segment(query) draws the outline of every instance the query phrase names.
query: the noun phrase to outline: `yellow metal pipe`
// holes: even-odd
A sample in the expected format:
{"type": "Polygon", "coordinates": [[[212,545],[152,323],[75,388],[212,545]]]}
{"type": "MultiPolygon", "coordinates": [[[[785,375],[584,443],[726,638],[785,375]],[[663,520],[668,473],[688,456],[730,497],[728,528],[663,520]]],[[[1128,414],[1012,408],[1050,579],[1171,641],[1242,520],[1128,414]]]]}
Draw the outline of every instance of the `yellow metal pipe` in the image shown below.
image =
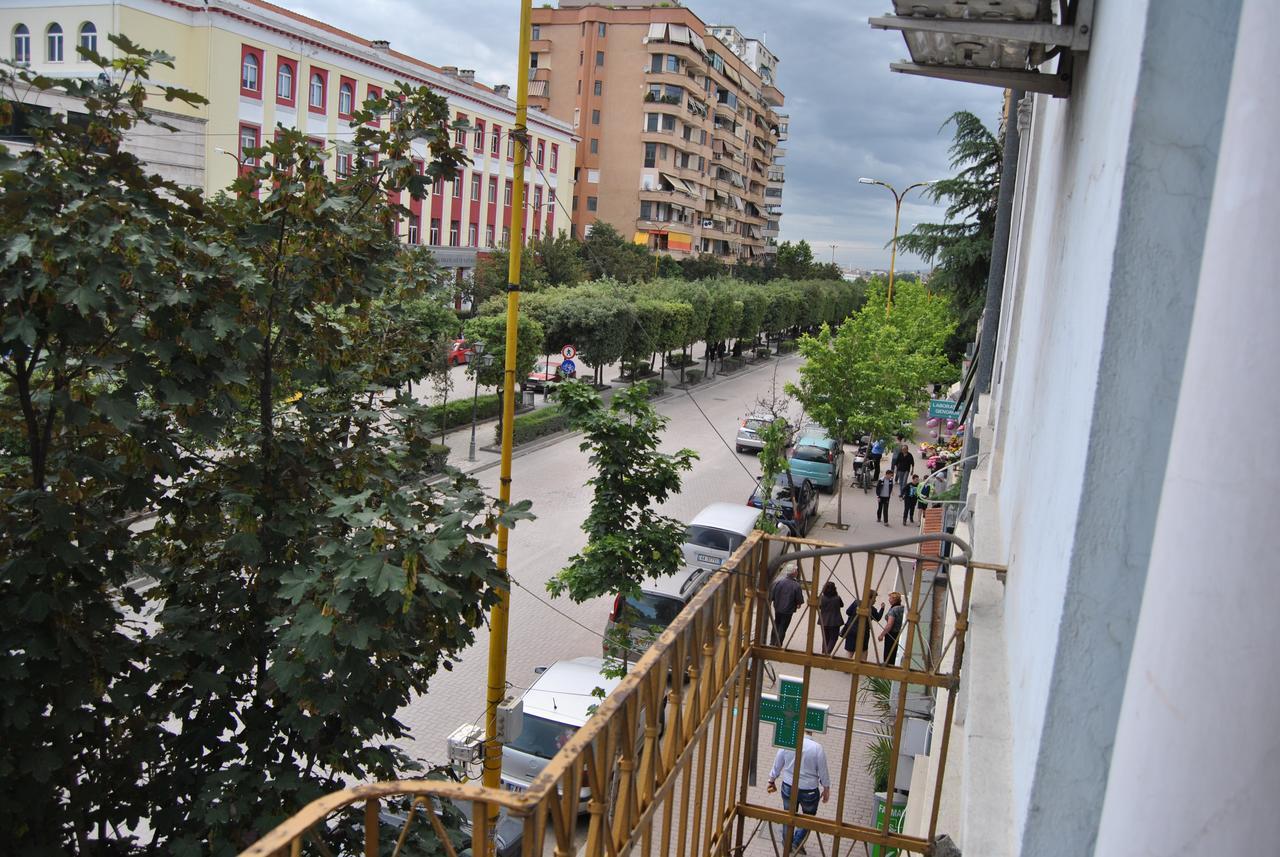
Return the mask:
{"type": "MultiPolygon", "coordinates": [[[[527,124],[528,76],[532,0],[521,0],[515,127],[513,131],[515,160],[513,174],[512,206],[519,223],[514,223],[509,251],[509,261],[503,393],[499,500],[504,505],[510,502],[518,329],[519,296],[525,215],[524,174],[527,155],[527,124]]],[[[502,745],[497,735],[497,711],[506,694],[510,584],[499,593],[499,601],[490,614],[490,640],[485,721],[485,742],[483,786],[494,789],[501,788],[502,745]]],[[[509,533],[507,526],[498,526],[496,564],[499,576],[509,579],[508,551],[509,533]]],[[[495,804],[488,804],[489,823],[485,827],[491,832],[496,829],[498,808],[495,804]]],[[[495,843],[491,834],[486,844],[485,854],[494,854],[495,843]]]]}

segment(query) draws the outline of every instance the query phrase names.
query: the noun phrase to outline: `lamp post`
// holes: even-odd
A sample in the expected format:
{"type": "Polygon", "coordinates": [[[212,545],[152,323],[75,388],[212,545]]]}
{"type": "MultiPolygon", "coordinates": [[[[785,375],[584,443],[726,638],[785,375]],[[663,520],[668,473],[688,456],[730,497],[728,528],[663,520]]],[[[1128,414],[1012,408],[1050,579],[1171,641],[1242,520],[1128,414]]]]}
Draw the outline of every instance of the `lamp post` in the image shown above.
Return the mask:
{"type": "Polygon", "coordinates": [[[895,199],[895,218],[893,232],[890,269],[889,270],[888,293],[886,307],[886,315],[888,317],[892,303],[894,278],[896,259],[896,243],[898,234],[901,204],[907,193],[916,188],[929,186],[935,183],[934,180],[919,182],[910,185],[900,193],[888,183],[866,177],[862,177],[858,179],[859,184],[880,185],[889,190],[895,199]]]}
{"type": "MultiPolygon", "coordinates": [[[[475,381],[473,393],[473,409],[472,422],[468,461],[472,462],[476,461],[477,404],[478,398],[479,366],[472,371],[475,381]]],[[[479,364],[486,367],[490,365],[493,359],[492,355],[484,354],[484,342],[477,339],[472,347],[476,359],[479,364]]]]}

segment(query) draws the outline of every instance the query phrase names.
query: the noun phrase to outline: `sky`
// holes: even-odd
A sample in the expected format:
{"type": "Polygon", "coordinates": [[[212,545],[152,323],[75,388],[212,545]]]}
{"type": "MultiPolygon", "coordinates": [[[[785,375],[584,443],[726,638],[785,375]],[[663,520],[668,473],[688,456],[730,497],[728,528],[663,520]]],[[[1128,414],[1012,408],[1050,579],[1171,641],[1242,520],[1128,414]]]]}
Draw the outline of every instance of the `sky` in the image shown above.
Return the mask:
{"type": "MultiPolygon", "coordinates": [[[[951,175],[947,152],[952,130],[942,125],[955,110],[971,110],[991,128],[998,121],[1002,92],[996,88],[897,74],[889,70],[889,63],[907,58],[900,33],[870,29],[866,19],[889,10],[890,0],[690,0],[684,4],[709,24],[733,24],[748,37],[762,38],[779,59],[778,80],[790,115],[780,240],[808,240],[818,261],[834,261],[846,267],[887,269],[894,210],[892,195],[882,187],[857,184],[860,175],[879,179],[898,187],[951,175]]],[[[276,0],[295,10],[370,39],[388,39],[393,47],[434,64],[476,69],[477,79],[489,85],[515,82],[519,3],[513,0],[276,0]]],[[[903,204],[900,232],[908,232],[917,222],[942,220],[942,209],[913,191],[903,204]]],[[[924,269],[927,265],[913,256],[899,257],[898,270],[924,269]]]]}

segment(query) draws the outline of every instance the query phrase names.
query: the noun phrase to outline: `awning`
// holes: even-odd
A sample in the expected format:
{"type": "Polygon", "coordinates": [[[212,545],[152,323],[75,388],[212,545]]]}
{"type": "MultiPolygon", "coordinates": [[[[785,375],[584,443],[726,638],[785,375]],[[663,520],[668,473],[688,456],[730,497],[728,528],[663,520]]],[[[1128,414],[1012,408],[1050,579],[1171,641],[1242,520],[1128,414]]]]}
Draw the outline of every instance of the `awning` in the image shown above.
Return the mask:
{"type": "Polygon", "coordinates": [[[692,250],[692,235],[675,232],[668,232],[668,249],[673,249],[687,252],[692,250]]]}
{"type": "Polygon", "coordinates": [[[694,197],[698,196],[693,191],[681,178],[665,173],[660,173],[660,176],[669,183],[676,190],[694,197]]]}
{"type": "Polygon", "coordinates": [[[660,41],[665,40],[667,31],[667,22],[654,22],[650,24],[647,39],[660,41]]]}
{"type": "Polygon", "coordinates": [[[636,231],[633,236],[633,244],[640,245],[647,245],[649,233],[644,231],[636,231]]]}
{"type": "Polygon", "coordinates": [[[687,26],[673,23],[669,25],[669,41],[674,44],[690,44],[690,32],[687,26]]]}
{"type": "Polygon", "coordinates": [[[694,32],[690,32],[691,40],[694,47],[700,52],[705,55],[707,51],[705,43],[701,36],[694,32]]]}

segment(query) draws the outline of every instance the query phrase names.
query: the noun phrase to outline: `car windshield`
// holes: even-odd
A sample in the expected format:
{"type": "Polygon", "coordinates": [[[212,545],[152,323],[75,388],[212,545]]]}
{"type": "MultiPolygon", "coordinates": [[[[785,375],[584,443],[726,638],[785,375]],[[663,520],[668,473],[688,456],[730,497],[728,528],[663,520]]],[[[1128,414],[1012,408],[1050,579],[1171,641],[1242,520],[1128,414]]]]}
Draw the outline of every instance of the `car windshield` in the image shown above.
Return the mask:
{"type": "Polygon", "coordinates": [[[512,750],[546,759],[552,758],[558,751],[576,732],[576,727],[558,723],[525,713],[522,718],[522,727],[518,737],[508,742],[507,746],[512,750]]]}
{"type": "Polygon", "coordinates": [[[754,431],[756,431],[764,425],[764,421],[757,419],[747,419],[744,424],[744,428],[754,431]]]}
{"type": "Polygon", "coordinates": [[[792,456],[795,459],[804,461],[828,463],[828,451],[822,447],[805,445],[796,447],[792,456]]]}
{"type": "MultiPolygon", "coordinates": [[[[775,499],[770,503],[771,507],[791,508],[792,504],[791,488],[791,484],[783,478],[786,474],[781,474],[775,483],[773,495],[775,499]]],[[[760,490],[758,486],[752,497],[752,504],[758,506],[760,503],[760,490]]]]}
{"type": "Polygon", "coordinates": [[[542,361],[535,365],[533,372],[535,374],[550,374],[554,373],[556,366],[546,361],[542,361]]]}
{"type": "Polygon", "coordinates": [[[684,603],[676,599],[663,596],[642,593],[637,596],[629,596],[625,599],[623,607],[623,620],[634,628],[641,629],[652,627],[664,628],[672,623],[684,607],[684,603]]]}
{"type": "Polygon", "coordinates": [[[746,538],[737,533],[710,527],[694,525],[689,527],[686,533],[685,542],[692,545],[729,553],[735,550],[746,538]]]}

